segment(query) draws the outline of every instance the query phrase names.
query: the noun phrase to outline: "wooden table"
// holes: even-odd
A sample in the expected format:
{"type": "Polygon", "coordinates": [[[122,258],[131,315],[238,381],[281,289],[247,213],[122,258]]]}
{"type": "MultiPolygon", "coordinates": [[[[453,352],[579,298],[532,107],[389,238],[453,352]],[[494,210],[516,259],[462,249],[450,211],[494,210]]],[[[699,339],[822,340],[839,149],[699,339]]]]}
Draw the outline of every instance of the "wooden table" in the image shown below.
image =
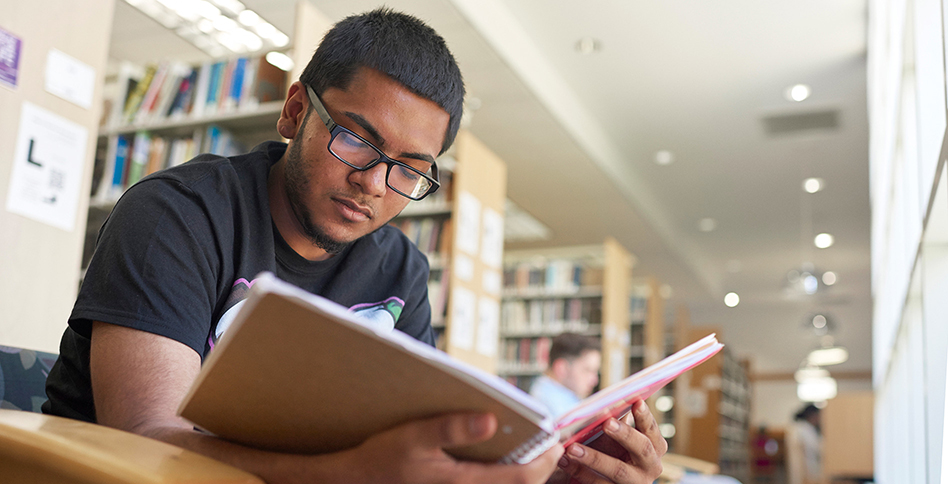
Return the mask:
{"type": "Polygon", "coordinates": [[[216,483],[265,484],[258,477],[220,462],[166,443],[107,427],[68,419],[21,411],[0,409],[0,482],[21,483],[89,484],[174,483],[205,484],[216,483]]]}

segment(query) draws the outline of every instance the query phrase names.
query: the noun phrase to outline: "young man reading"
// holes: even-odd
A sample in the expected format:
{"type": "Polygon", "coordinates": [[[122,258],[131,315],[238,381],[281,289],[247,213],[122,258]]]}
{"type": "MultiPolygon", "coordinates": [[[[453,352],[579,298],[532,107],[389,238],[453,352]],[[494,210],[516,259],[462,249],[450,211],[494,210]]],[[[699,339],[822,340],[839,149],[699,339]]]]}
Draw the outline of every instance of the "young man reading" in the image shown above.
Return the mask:
{"type": "Polygon", "coordinates": [[[570,410],[584,398],[589,396],[598,383],[601,363],[600,345],[594,338],[574,333],[563,333],[554,338],[550,347],[548,369],[531,385],[530,394],[546,405],[555,417],[570,410]]]}
{"type": "MultiPolygon", "coordinates": [[[[48,378],[45,412],[112,426],[187,448],[253,472],[271,483],[320,482],[324,483],[543,482],[559,465],[582,482],[599,482],[606,475],[614,482],[651,482],[661,469],[660,458],[666,448],[645,406],[635,420],[638,431],[621,424],[612,433],[633,457],[620,459],[577,447],[562,461],[563,448],[556,446],[530,464],[521,466],[458,462],[441,449],[483,440],[495,433],[497,421],[490,415],[446,415],[407,423],[374,436],[355,448],[325,455],[290,455],[250,449],[198,432],[174,414],[208,354],[225,331],[256,275],[264,270],[355,310],[370,308],[375,325],[397,329],[431,345],[433,340],[426,291],[428,261],[399,231],[385,225],[413,199],[421,199],[439,186],[435,158],[450,146],[458,130],[464,89],[459,69],[440,35],[413,17],[382,9],[345,19],[329,31],[299,80],[291,85],[276,129],[289,143],[264,143],[248,154],[227,158],[207,155],[149,177],[127,190],[104,226],[61,345],[61,357],[48,378]]],[[[273,402],[277,405],[296,405],[300,402],[273,402]]]]}

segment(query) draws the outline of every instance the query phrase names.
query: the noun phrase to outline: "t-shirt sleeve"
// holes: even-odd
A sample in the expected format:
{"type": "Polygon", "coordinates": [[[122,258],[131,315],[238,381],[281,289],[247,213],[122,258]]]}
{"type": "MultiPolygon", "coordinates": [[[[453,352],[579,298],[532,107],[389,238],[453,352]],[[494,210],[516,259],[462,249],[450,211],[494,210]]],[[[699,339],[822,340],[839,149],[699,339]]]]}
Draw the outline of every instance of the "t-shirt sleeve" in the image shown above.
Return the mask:
{"type": "Polygon", "coordinates": [[[146,180],[130,188],[116,205],[101,232],[69,323],[76,332],[88,337],[94,320],[141,330],[171,338],[191,347],[201,356],[204,351],[204,342],[209,333],[216,296],[216,281],[220,268],[219,246],[221,234],[215,233],[208,215],[210,209],[189,188],[174,180],[155,178],[146,180]]]}

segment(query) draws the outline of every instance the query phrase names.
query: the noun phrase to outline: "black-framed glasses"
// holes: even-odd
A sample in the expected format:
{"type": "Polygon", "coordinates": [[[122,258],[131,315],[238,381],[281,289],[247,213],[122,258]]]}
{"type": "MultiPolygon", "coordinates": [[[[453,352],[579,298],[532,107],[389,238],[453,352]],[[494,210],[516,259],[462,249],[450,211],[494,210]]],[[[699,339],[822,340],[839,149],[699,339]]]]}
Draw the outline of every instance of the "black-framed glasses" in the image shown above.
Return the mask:
{"type": "Polygon", "coordinates": [[[437,165],[433,162],[427,174],[405,163],[390,158],[378,148],[360,136],[335,122],[311,87],[307,86],[307,92],[311,103],[329,131],[331,136],[328,146],[328,151],[339,160],[349,166],[361,171],[368,170],[380,163],[387,163],[386,185],[396,192],[412,200],[420,200],[437,190],[440,186],[437,165]]]}

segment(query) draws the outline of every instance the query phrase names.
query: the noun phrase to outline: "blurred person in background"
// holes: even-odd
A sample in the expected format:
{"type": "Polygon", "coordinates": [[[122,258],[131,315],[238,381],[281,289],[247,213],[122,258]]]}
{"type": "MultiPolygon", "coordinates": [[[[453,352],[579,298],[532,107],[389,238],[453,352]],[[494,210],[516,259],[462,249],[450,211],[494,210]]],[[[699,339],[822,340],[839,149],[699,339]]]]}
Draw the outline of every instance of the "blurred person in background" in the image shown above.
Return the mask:
{"type": "Polygon", "coordinates": [[[563,333],[553,339],[550,350],[548,368],[531,386],[530,394],[548,407],[554,416],[558,416],[570,410],[584,398],[592,393],[599,381],[599,372],[601,364],[600,343],[594,338],[576,333],[563,333]]]}
{"type": "Polygon", "coordinates": [[[816,484],[822,482],[822,467],[821,463],[822,445],[822,440],[820,428],[820,409],[810,403],[797,413],[787,435],[787,462],[788,484],[816,484]]]}

